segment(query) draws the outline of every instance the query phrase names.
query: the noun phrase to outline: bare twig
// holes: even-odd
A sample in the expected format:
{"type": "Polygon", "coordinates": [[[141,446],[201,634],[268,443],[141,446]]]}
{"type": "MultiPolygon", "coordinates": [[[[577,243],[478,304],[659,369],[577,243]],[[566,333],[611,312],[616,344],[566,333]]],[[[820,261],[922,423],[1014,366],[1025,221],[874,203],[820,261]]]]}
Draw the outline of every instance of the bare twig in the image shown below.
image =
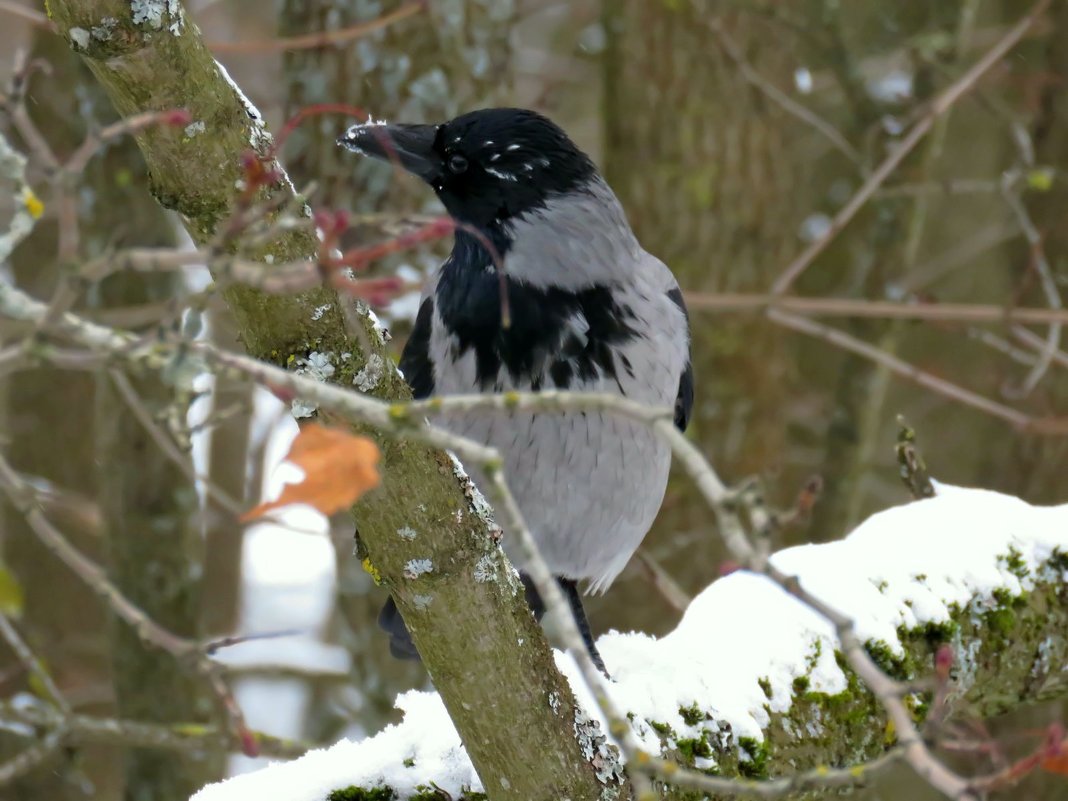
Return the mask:
{"type": "Polygon", "coordinates": [[[899,415],[898,420],[899,429],[895,448],[900,470],[901,478],[915,499],[933,497],[935,493],[922,453],[917,446],[915,432],[907,423],[904,417],[899,415]]]}
{"type": "Polygon", "coordinates": [[[786,327],[826,341],[836,346],[869,359],[885,367],[894,373],[938,394],[1003,420],[1023,431],[1053,435],[1068,435],[1068,420],[1037,418],[1001,403],[985,397],[914,366],[900,358],[853,336],[845,332],[797,315],[772,310],[768,312],[769,319],[786,327]]]}
{"type": "Polygon", "coordinates": [[[718,18],[713,17],[706,22],[707,27],[713,31],[721,48],[736,66],[744,79],[789,114],[819,132],[839,151],[858,167],[862,165],[862,158],[858,152],[834,126],[806,107],[793,99],[761,76],[746,60],[740,48],[728,34],[718,18]]]}
{"type": "Polygon", "coordinates": [[[6,641],[31,676],[35,677],[56,706],[65,713],[69,712],[69,706],[65,698],[59,690],[51,676],[12,624],[6,615],[0,613],[0,634],[6,641]]]}
{"type": "Polygon", "coordinates": [[[292,50],[309,49],[342,45],[380,30],[423,11],[427,8],[427,0],[417,0],[401,6],[393,11],[378,18],[339,29],[321,31],[290,37],[281,37],[263,40],[235,42],[214,41],[206,43],[212,51],[222,53],[252,53],[259,54],[292,50]]]}
{"type": "Polygon", "coordinates": [[[0,786],[7,784],[35,768],[53,755],[62,745],[65,733],[61,727],[52,730],[36,743],[0,765],[0,786]]]}
{"type": "MultiPolygon", "coordinates": [[[[185,752],[198,752],[239,751],[243,746],[231,733],[213,726],[192,722],[187,723],[155,724],[76,713],[60,714],[41,705],[20,705],[0,703],[0,720],[53,729],[60,728],[61,742],[92,743],[185,752]]],[[[286,759],[297,758],[311,749],[314,745],[277,737],[257,731],[251,731],[263,755],[286,759]]]]}
{"type": "Polygon", "coordinates": [[[772,285],[771,294],[783,295],[810,265],[815,258],[829,245],[930,130],[936,120],[972,89],[981,77],[1018,43],[1049,5],[1049,0],[1039,0],[1023,18],[1015,25],[963,75],[932,102],[927,112],[894,148],[888,156],[872,173],[858,190],[835,216],[825,234],[815,240],[790,263],[772,285]]]}
{"type": "Polygon", "coordinates": [[[51,23],[46,14],[35,9],[23,5],[12,0],[0,0],[0,11],[20,18],[35,25],[42,26],[50,26],[51,23]]]}
{"type": "MultiPolygon", "coordinates": [[[[480,465],[491,480],[490,492],[496,497],[498,515],[530,559],[526,568],[551,609],[566,609],[566,601],[536,548],[502,472],[500,456],[492,449],[426,424],[424,415],[494,409],[531,411],[604,409],[645,423],[670,446],[673,454],[715,513],[724,542],[736,562],[771,579],[833,623],[847,662],[882,705],[893,725],[902,758],[934,787],[956,801],[972,801],[978,797],[971,784],[937,761],[916,729],[904,700],[907,688],[885,675],[870,657],[855,632],[850,619],[808,592],[796,579],[783,573],[751,543],[737,510],[739,497],[727,488],[698,449],[674,426],[671,410],[650,408],[617,396],[559,393],[450,396],[417,403],[389,404],[234,354],[221,353],[208,343],[182,343],[202,357],[207,364],[252,377],[261,383],[319,403],[321,407],[375,426],[387,434],[450,448],[463,458],[480,465]]],[[[564,613],[560,618],[565,640],[609,723],[609,729],[626,756],[639,798],[652,797],[644,773],[652,773],[670,782],[699,786],[711,778],[679,767],[676,763],[655,758],[643,751],[631,728],[607,694],[602,677],[591,660],[572,617],[564,613]]],[[[169,346],[156,344],[151,355],[131,348],[132,337],[95,325],[68,313],[57,322],[57,329],[90,348],[111,350],[117,357],[140,363],[159,357],[169,346]]],[[[0,282],[0,315],[32,320],[43,314],[45,306],[11,286],[0,282]]],[[[748,782],[731,782],[716,791],[741,796],[762,794],[748,782]]],[[[846,782],[848,775],[861,784],[865,770],[834,772],[828,781],[846,782]]],[[[11,490],[11,476],[0,457],[0,476],[11,490]]]]}
{"type": "MultiPolygon", "coordinates": [[[[1018,194],[1014,190],[1013,186],[1018,176],[1006,172],[1002,182],[1002,194],[1017,220],[1030,247],[1031,263],[1038,276],[1041,287],[1051,310],[1061,310],[1063,306],[1051,267],[1046,256],[1041,235],[1031,218],[1018,194]]],[[[1025,397],[1031,393],[1049,369],[1060,347],[1062,327],[1061,322],[1050,322],[1045,342],[1039,353],[1039,358],[1019,387],[1007,392],[1012,397],[1025,397]]]]}
{"type": "Polygon", "coordinates": [[[705,310],[721,312],[756,313],[777,310],[805,316],[880,319],[906,319],[939,322],[968,323],[1063,324],[1068,323],[1068,309],[1000,306],[991,304],[940,303],[927,301],[901,302],[828,297],[779,296],[764,294],[685,292],[686,306],[692,311],[705,310]]]}

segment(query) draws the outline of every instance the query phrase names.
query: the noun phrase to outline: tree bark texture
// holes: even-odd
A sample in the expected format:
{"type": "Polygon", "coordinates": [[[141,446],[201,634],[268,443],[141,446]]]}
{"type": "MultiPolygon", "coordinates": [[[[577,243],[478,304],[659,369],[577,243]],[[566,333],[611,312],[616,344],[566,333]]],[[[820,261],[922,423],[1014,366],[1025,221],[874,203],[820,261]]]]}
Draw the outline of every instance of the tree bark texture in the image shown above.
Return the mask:
{"type": "MultiPolygon", "coordinates": [[[[382,487],[362,500],[355,509],[357,524],[375,567],[395,596],[425,662],[493,798],[597,798],[603,788],[575,738],[574,703],[569,689],[554,667],[548,646],[503,563],[504,556],[489,536],[486,522],[473,513],[446,455],[412,443],[389,441],[376,434],[382,453],[382,487]],[[480,557],[501,562],[500,581],[474,582],[473,571],[480,557]],[[414,559],[430,560],[432,571],[405,579],[405,565],[414,559]],[[549,695],[555,692],[565,701],[557,711],[549,707],[549,695]],[[411,541],[396,534],[403,528],[420,533],[411,541]]],[[[114,20],[106,40],[90,37],[88,47],[80,51],[122,115],[181,107],[205,124],[204,132],[192,137],[179,129],[149,129],[138,136],[157,200],[179,213],[194,240],[203,244],[233,208],[235,183],[242,178],[239,155],[251,148],[264,155],[270,139],[254,111],[247,106],[206,49],[196,29],[180,13],[165,12],[157,27],[150,21],[134,22],[129,5],[117,0],[51,0],[49,9],[63,36],[71,40],[71,30],[94,31],[106,19],[114,20]]],[[[383,358],[387,370],[373,393],[382,398],[406,398],[410,395],[367,316],[358,316],[362,332],[346,333],[342,303],[352,303],[323,288],[288,296],[270,296],[245,286],[225,289],[247,351],[254,356],[283,366],[314,351],[336,360],[335,380],[346,387],[371,356],[383,358]]],[[[311,232],[289,232],[268,245],[260,255],[281,262],[315,256],[317,241],[311,232]]],[[[271,191],[285,195],[293,190],[284,182],[271,191]]]]}
{"type": "MultiPolygon", "coordinates": [[[[283,61],[285,119],[317,104],[344,104],[357,107],[374,116],[400,122],[434,122],[446,120],[465,110],[500,104],[510,90],[508,32],[515,19],[508,3],[465,0],[450,4],[429,4],[425,12],[342,48],[317,48],[286,52],[283,61]]],[[[381,239],[389,236],[380,227],[361,223],[359,215],[391,212],[400,215],[432,209],[442,213],[432,192],[424,185],[391,166],[358,157],[337,147],[336,138],[349,121],[324,116],[296,129],[286,143],[286,167],[296,186],[316,185],[315,204],[325,207],[352,210],[356,223],[347,236],[381,239]]],[[[389,721],[397,693],[419,683],[419,663],[399,663],[388,653],[387,640],[374,624],[385,594],[374,590],[346,538],[336,537],[339,578],[339,610],[345,625],[342,637],[352,656],[352,683],[365,689],[366,706],[360,722],[373,731],[389,721]]],[[[336,29],[368,21],[401,5],[400,0],[385,4],[320,0],[286,0],[281,9],[279,35],[292,36],[336,29]]],[[[433,269],[436,254],[400,253],[375,268],[381,271],[399,263],[426,262],[433,269]]],[[[402,325],[394,326],[395,350],[400,339],[402,325]]]]}

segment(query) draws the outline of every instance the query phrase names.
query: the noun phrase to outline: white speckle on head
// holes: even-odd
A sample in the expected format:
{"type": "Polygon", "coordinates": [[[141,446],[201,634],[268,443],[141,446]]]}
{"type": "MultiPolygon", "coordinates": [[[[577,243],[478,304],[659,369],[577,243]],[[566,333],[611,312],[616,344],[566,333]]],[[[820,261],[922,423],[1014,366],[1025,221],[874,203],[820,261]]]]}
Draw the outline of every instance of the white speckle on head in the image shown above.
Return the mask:
{"type": "Polygon", "coordinates": [[[489,158],[490,162],[496,162],[501,157],[501,153],[495,153],[489,158]]]}
{"type": "Polygon", "coordinates": [[[191,138],[196,136],[197,134],[202,133],[206,130],[206,126],[203,120],[197,120],[186,126],[184,130],[186,136],[191,138]]]}
{"type": "Polygon", "coordinates": [[[510,144],[512,145],[508,145],[506,149],[509,151],[515,151],[520,149],[522,147],[518,144],[510,144]]]}
{"type": "Polygon", "coordinates": [[[89,31],[83,28],[77,27],[69,29],[69,36],[73,45],[84,50],[88,48],[90,36],[89,31]]]}
{"type": "MultiPolygon", "coordinates": [[[[311,317],[312,321],[319,321],[330,308],[330,304],[323,304],[314,308],[311,317]]],[[[344,359],[346,355],[351,356],[351,354],[342,354],[342,358],[344,359]]]]}
{"type": "Polygon", "coordinates": [[[385,363],[381,356],[371,353],[364,367],[357,373],[353,379],[353,384],[359,389],[364,392],[370,392],[377,386],[383,377],[385,372],[385,363]]]}
{"type": "Polygon", "coordinates": [[[349,127],[345,132],[341,138],[346,142],[345,148],[361,155],[366,155],[365,151],[358,147],[352,144],[353,140],[357,139],[360,133],[368,128],[384,126],[388,124],[385,119],[379,120],[375,120],[373,115],[369,115],[366,121],[349,127]]]}
{"type": "Polygon", "coordinates": [[[540,157],[537,162],[543,167],[548,168],[551,163],[549,159],[545,157],[540,157]]]}
{"type": "Polygon", "coordinates": [[[403,539],[411,541],[417,537],[417,532],[409,526],[405,526],[397,530],[397,534],[403,539]]]}
{"type": "Polygon", "coordinates": [[[503,180],[513,181],[518,181],[518,178],[513,174],[498,170],[495,168],[490,167],[486,168],[486,172],[503,180]]]}
{"type": "Polygon", "coordinates": [[[406,563],[402,574],[409,580],[413,580],[424,574],[430,573],[433,569],[432,559],[413,559],[406,563]]]}
{"type": "Polygon", "coordinates": [[[525,171],[530,172],[534,169],[532,164],[528,163],[523,163],[522,167],[525,171]]]}
{"type": "Polygon", "coordinates": [[[491,146],[495,144],[496,143],[492,140],[487,140],[483,143],[484,145],[485,146],[491,146]]]}

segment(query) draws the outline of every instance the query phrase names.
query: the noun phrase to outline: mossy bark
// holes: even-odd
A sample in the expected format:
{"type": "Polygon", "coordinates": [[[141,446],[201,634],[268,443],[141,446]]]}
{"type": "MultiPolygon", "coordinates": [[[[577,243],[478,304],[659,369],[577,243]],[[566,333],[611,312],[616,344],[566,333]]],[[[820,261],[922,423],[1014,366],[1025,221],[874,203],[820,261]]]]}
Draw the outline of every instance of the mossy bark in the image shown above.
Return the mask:
{"type": "MultiPolygon", "coordinates": [[[[954,656],[949,695],[950,713],[991,717],[1036,701],[1068,696],[1068,638],[1068,587],[1062,579],[1068,557],[1057,553],[1034,573],[1014,567],[1023,585],[1031,589],[1018,597],[996,591],[993,598],[976,598],[965,608],[956,608],[944,624],[897,630],[904,652],[895,656],[884,642],[868,642],[868,650],[887,673],[918,685],[933,678],[935,652],[944,644],[951,646],[954,656]]],[[[678,710],[687,728],[681,732],[653,719],[646,721],[662,738],[662,755],[720,776],[759,780],[787,776],[821,767],[849,767],[877,758],[896,743],[880,703],[845,665],[843,657],[836,657],[847,678],[847,689],[835,695],[813,692],[804,673],[795,679],[793,702],[785,712],[767,710],[768,722],[761,739],[733,736],[728,722],[697,704],[678,710]]],[[[337,799],[392,798],[391,788],[339,788],[337,799]]],[[[909,700],[917,723],[921,725],[929,711],[930,694],[919,693],[909,700]]],[[[662,798],[680,801],[711,796],[670,786],[662,788],[662,798]]]]}
{"type": "MultiPolygon", "coordinates": [[[[471,511],[446,455],[412,443],[388,441],[375,434],[382,450],[382,487],[361,501],[354,513],[375,568],[393,592],[434,681],[492,798],[598,798],[603,788],[574,737],[574,704],[568,687],[555,668],[548,645],[511,580],[474,582],[474,566],[479,557],[503,558],[491,540],[486,522],[471,511]],[[432,571],[405,579],[406,563],[429,559],[432,571]],[[549,695],[554,692],[567,701],[555,711],[549,707],[549,695]],[[420,532],[413,540],[396,535],[402,527],[420,532]]],[[[204,243],[233,207],[235,183],[242,178],[239,155],[250,148],[266,153],[267,134],[206,49],[195,27],[179,14],[164,13],[159,25],[133,21],[130,4],[117,0],[49,0],[50,13],[67,41],[87,41],[80,31],[72,40],[71,29],[108,31],[106,38],[91,33],[82,53],[122,115],[181,107],[206,126],[195,137],[178,128],[153,128],[138,135],[157,200],[180,213],[194,241],[204,243]]],[[[346,332],[342,302],[333,291],[321,288],[290,296],[269,296],[246,286],[225,291],[247,349],[252,356],[283,365],[314,350],[338,360],[333,379],[346,385],[370,356],[383,357],[388,367],[373,394],[385,398],[408,398],[409,390],[394,368],[368,317],[358,316],[363,332],[346,332]]],[[[292,232],[281,236],[264,252],[277,262],[314,256],[318,244],[313,233],[292,232]]],[[[275,194],[292,192],[287,182],[270,189],[275,194]]]]}
{"type": "MultiPolygon", "coordinates": [[[[452,4],[430,3],[424,12],[346,47],[304,49],[285,53],[283,64],[286,119],[315,104],[346,104],[394,122],[439,122],[469,109],[500,104],[510,91],[508,31],[516,20],[509,3],[466,0],[452,4]]],[[[388,237],[380,225],[360,224],[359,215],[390,211],[401,213],[441,210],[433,193],[422,183],[374,159],[359,158],[335,145],[338,132],[349,122],[329,116],[296,128],[285,142],[286,168],[296,186],[317,185],[314,201],[318,207],[350,210],[356,223],[344,238],[357,242],[388,237]]],[[[339,577],[338,615],[343,628],[341,639],[351,652],[351,681],[364,689],[365,701],[359,721],[373,731],[395,717],[394,700],[398,692],[426,681],[417,662],[400,663],[390,656],[384,635],[374,623],[386,595],[375,588],[352,554],[352,542],[344,537],[335,537],[339,577]]],[[[383,3],[360,0],[285,0],[279,14],[279,35],[291,36],[359,24],[400,6],[404,0],[383,3]]],[[[377,272],[389,273],[399,262],[436,267],[446,243],[438,242],[429,253],[403,252],[374,266],[377,272]]],[[[406,321],[395,321],[393,349],[398,351],[406,321]]]]}

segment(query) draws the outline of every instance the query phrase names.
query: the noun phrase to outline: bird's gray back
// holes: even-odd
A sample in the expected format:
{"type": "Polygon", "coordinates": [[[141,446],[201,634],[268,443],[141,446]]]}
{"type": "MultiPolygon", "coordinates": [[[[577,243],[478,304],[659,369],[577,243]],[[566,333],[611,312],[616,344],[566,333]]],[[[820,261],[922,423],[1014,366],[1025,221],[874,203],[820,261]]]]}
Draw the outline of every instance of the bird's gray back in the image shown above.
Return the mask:
{"type": "MultiPolygon", "coordinates": [[[[433,392],[438,395],[553,389],[614,394],[666,409],[674,406],[688,358],[689,345],[685,314],[676,298],[678,286],[666,266],[638,246],[612,193],[602,183],[585,196],[573,196],[515,224],[515,245],[507,254],[504,267],[514,286],[513,303],[565,304],[566,315],[531,317],[542,325],[524,342],[509,342],[509,331],[497,331],[496,360],[467,340],[450,314],[440,278],[428,289],[431,315],[426,352],[433,371],[433,392]],[[523,370],[510,369],[509,358],[522,360],[523,370]]],[[[435,420],[453,431],[499,449],[503,457],[506,475],[541,551],[555,575],[590,580],[593,589],[604,590],[626,564],[651,525],[663,498],[670,460],[669,450],[647,427],[604,411],[557,413],[468,413],[435,420]]],[[[523,559],[505,542],[511,558],[522,569],[523,559]]],[[[539,310],[511,309],[517,324],[522,314],[539,310]]]]}

